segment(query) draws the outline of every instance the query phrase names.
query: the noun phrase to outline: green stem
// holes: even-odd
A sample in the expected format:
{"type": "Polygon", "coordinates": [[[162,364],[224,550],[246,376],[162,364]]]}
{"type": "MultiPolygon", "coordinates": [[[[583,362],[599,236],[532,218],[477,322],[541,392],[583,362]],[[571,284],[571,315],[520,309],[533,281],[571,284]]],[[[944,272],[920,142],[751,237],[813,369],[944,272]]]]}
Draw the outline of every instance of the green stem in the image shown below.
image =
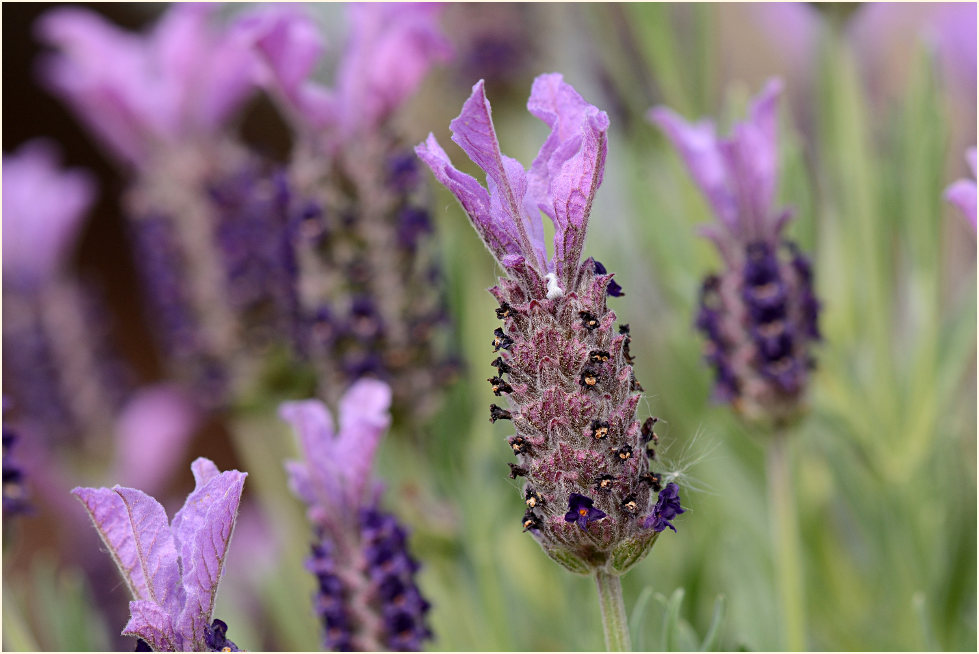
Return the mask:
{"type": "Polygon", "coordinates": [[[595,573],[606,643],[606,650],[611,651],[631,651],[631,645],[627,618],[625,610],[620,579],[614,575],[600,570],[595,573]]]}
{"type": "Polygon", "coordinates": [[[776,573],[779,601],[782,608],[784,646],[787,651],[804,651],[806,647],[805,607],[796,507],[793,497],[786,434],[781,430],[772,434],[767,451],[767,470],[776,565],[776,573]]]}

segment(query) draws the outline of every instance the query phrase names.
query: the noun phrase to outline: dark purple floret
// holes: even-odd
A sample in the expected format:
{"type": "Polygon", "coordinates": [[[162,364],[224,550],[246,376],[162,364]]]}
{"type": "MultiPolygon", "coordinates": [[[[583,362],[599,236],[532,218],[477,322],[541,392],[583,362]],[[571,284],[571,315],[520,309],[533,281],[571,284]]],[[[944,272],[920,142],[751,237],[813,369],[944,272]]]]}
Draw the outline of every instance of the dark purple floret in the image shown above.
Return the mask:
{"type": "Polygon", "coordinates": [[[298,317],[298,300],[296,292],[297,266],[293,249],[289,209],[290,195],[285,175],[280,171],[267,173],[254,163],[210,187],[210,195],[216,215],[215,238],[224,268],[228,300],[232,310],[241,322],[245,340],[251,345],[260,347],[283,337],[290,342],[298,317]]]}
{"type": "Polygon", "coordinates": [[[11,454],[11,450],[17,438],[17,434],[11,429],[4,425],[2,431],[2,475],[3,479],[2,502],[3,516],[8,518],[14,515],[26,513],[30,510],[26,498],[23,470],[16,464],[11,454]]]}
{"type": "Polygon", "coordinates": [[[392,516],[373,509],[361,510],[361,535],[368,567],[367,573],[375,588],[374,594],[379,604],[379,613],[383,619],[385,627],[385,646],[395,651],[419,651],[423,640],[431,637],[425,618],[430,606],[417,589],[414,577],[419,568],[418,563],[408,554],[405,531],[392,516]]]}
{"type": "Polygon", "coordinates": [[[226,623],[219,619],[214,619],[212,623],[205,631],[205,643],[208,647],[208,651],[217,652],[227,651],[236,652],[241,651],[236,644],[226,638],[228,628],[226,623]]]}
{"type": "MultiPolygon", "coordinates": [[[[609,281],[606,291],[609,296],[620,297],[625,295],[621,286],[613,279],[609,281]]],[[[596,275],[604,275],[608,274],[607,268],[600,262],[594,259],[594,267],[596,275]]]]}
{"type": "Polygon", "coordinates": [[[307,568],[316,575],[318,586],[314,599],[314,607],[323,625],[325,635],[324,644],[327,649],[335,651],[348,651],[352,650],[351,637],[351,625],[345,609],[346,601],[346,593],[343,582],[336,573],[331,544],[324,540],[311,546],[312,556],[307,562],[307,568]]]}
{"type": "Polygon", "coordinates": [[[577,493],[571,493],[568,499],[569,509],[565,516],[565,522],[574,522],[583,530],[587,531],[589,524],[606,517],[606,513],[598,509],[593,506],[594,502],[591,498],[577,493]]]}
{"type": "Polygon", "coordinates": [[[680,504],[679,491],[677,484],[671,482],[659,492],[657,502],[652,513],[644,519],[643,526],[652,529],[657,532],[661,532],[668,527],[675,532],[677,531],[671,520],[686,511],[680,504]]]}

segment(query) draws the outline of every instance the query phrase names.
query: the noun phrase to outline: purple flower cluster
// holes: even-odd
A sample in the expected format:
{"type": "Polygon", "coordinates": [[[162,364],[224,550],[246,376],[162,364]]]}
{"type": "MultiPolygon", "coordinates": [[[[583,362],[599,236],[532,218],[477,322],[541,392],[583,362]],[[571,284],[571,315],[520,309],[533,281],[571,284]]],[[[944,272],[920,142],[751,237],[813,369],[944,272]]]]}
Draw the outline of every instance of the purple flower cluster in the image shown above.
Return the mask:
{"type": "Polygon", "coordinates": [[[339,433],[334,434],[332,416],[323,404],[314,400],[282,404],[280,415],[294,427],[305,459],[287,463],[292,490],[305,502],[317,536],[307,566],[319,581],[314,606],[324,626],[324,646],[334,651],[381,650],[412,651],[420,649],[422,641],[430,636],[425,617],[430,605],[420,594],[414,579],[419,566],[407,551],[406,533],[393,516],[379,509],[380,486],[370,478],[372,462],[377,445],[390,422],[391,389],[380,381],[365,379],[356,382],[341,399],[339,433]]]}
{"type": "Polygon", "coordinates": [[[295,7],[266,8],[243,18],[238,28],[264,61],[265,84],[299,135],[289,170],[288,185],[292,192],[292,241],[303,290],[299,297],[300,331],[304,355],[312,361],[323,384],[319,393],[331,403],[339,400],[338,391],[364,375],[387,380],[395,391],[395,412],[422,417],[434,407],[431,400],[419,402],[416,388],[437,389],[453,380],[456,364],[439,337],[448,323],[427,195],[415,159],[390,124],[394,112],[417,87],[432,64],[446,59],[451,51],[437,24],[440,8],[433,5],[399,4],[350,5],[351,35],[338,65],[336,86],[330,91],[309,78],[323,47],[317,27],[311,18],[295,7]]]}
{"type": "Polygon", "coordinates": [[[255,91],[253,51],[230,29],[218,25],[214,6],[187,4],[173,6],[147,34],[135,36],[106,23],[97,14],[73,7],[51,10],[39,23],[39,37],[56,49],[41,62],[44,80],[75,112],[131,176],[125,206],[155,332],[172,373],[195,387],[204,404],[219,404],[254,381],[264,348],[273,336],[291,346],[294,263],[289,252],[287,196],[283,196],[275,168],[240,146],[227,126],[255,91]]]}
{"type": "Polygon", "coordinates": [[[199,458],[191,465],[196,487],[170,522],[160,502],[138,490],[117,486],[110,488],[75,488],[72,492],[84,506],[134,598],[129,605],[131,616],[122,633],[140,638],[155,651],[237,651],[237,647],[226,638],[227,624],[212,618],[214,603],[238,511],[246,473],[235,471],[220,472],[211,460],[199,458]]]}
{"type": "Polygon", "coordinates": [[[778,172],[776,102],[781,91],[781,82],[771,80],[752,105],[749,119],[734,126],[730,138],[719,139],[710,120],[690,125],[668,108],[657,107],[649,114],[652,121],[661,127],[673,143],[719,221],[703,231],[717,245],[726,266],[724,273],[707,276],[702,286],[696,326],[707,338],[705,358],[715,370],[715,398],[731,402],[746,417],[778,424],[792,419],[798,412],[813,361],[810,346],[820,339],[818,324],[819,303],[814,294],[811,264],[795,245],[780,234],[791,212],[775,212],[772,207],[778,172]]]}
{"type": "Polygon", "coordinates": [[[438,180],[456,195],[480,237],[507,274],[491,292],[499,302],[497,317],[503,320],[492,341],[498,374],[489,380],[496,395],[506,394],[511,409],[491,405],[490,420],[511,420],[517,433],[507,440],[520,464],[511,464],[511,477],[526,476],[524,526],[555,561],[578,573],[610,568],[619,575],[644,557],[660,532],[645,526],[642,516],[651,512],[651,492],[658,489],[659,477],[649,472],[645,444],[655,438],[650,422],[642,429],[635,416],[641,393],[632,368],[627,325],[614,329],[616,314],[607,307],[606,298],[622,292],[602,266],[591,259],[581,260],[590,208],[604,171],[608,116],[587,102],[557,73],[536,78],[528,104],[529,111],[552,128],[530,170],[500,152],[483,83],[476,84],[460,115],[451,124],[453,139],[487,175],[487,188],[455,168],[433,135],[415,149],[438,180]],[[553,258],[547,256],[541,210],[552,220],[555,229],[553,258]]]}
{"type": "Polygon", "coordinates": [[[128,393],[128,371],[108,345],[106,311],[93,288],[67,275],[68,259],[96,190],[87,172],[60,169],[55,148],[45,141],[31,141],[14,154],[4,156],[3,197],[4,232],[3,249],[4,302],[8,310],[3,323],[4,370],[10,382],[10,394],[24,419],[39,426],[43,439],[76,439],[81,432],[108,430],[113,417],[128,393]]]}

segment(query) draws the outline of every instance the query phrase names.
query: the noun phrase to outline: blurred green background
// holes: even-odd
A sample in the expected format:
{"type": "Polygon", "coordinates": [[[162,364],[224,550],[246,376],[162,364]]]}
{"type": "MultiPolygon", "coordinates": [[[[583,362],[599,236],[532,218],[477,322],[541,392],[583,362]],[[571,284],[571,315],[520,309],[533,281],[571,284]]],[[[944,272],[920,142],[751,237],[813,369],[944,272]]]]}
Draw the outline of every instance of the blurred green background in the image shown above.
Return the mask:
{"type": "MultiPolygon", "coordinates": [[[[976,642],[976,242],[974,233],[942,197],[944,187],[967,172],[961,156],[975,141],[975,5],[972,9],[971,93],[963,92],[942,46],[921,17],[873,22],[881,33],[867,36],[865,7],[835,5],[774,7],[738,5],[552,5],[476,7],[506,13],[497,21],[474,21],[460,5],[445,12],[461,48],[480,24],[517,53],[487,86],[503,151],[529,165],[547,130],[523,108],[534,74],[556,70],[612,118],[605,182],[593,209],[586,253],[604,262],[627,293],[609,304],[632,329],[637,375],[647,392],[640,411],[661,419],[661,456],[682,472],[682,498],[689,510],[623,582],[635,650],[777,650],[784,647],[767,496],[764,443],[725,408],[708,402],[712,374],[701,360],[702,340],[692,327],[699,280],[721,263],[710,243],[696,233],[712,216],[667,142],[643,117],[651,105],[665,103],[690,118],[718,117],[723,132],[770,75],[782,75],[787,89],[781,112],[779,201],[797,208],[788,232],[813,258],[824,339],[810,390],[811,411],[792,436],[789,455],[801,540],[807,648],[817,650],[975,650],[976,642]]],[[[433,650],[600,650],[604,643],[593,579],[571,575],[549,561],[518,523],[524,508],[517,483],[507,478],[507,428],[487,422],[494,299],[486,292],[498,274],[453,197],[433,184],[441,249],[465,372],[421,436],[395,432],[383,442],[376,470],[387,481],[387,506],[410,526],[415,556],[424,563],[419,584],[432,603],[433,650]]],[[[245,494],[249,514],[237,530],[215,614],[231,625],[235,642],[248,649],[319,650],[319,631],[309,603],[314,580],[302,567],[310,536],[302,508],[288,493],[280,460],[294,456],[291,434],[269,411],[208,424],[191,451],[250,472],[245,494]]],[[[125,587],[113,594],[116,605],[93,607],[88,581],[56,542],[59,516],[50,510],[4,530],[3,649],[102,649],[127,643],[114,636],[126,618],[125,587]]],[[[431,130],[443,141],[474,80],[458,65],[431,75],[403,118],[405,133],[417,143],[431,130]]],[[[110,197],[83,242],[79,265],[111,280],[128,263],[103,261],[98,253],[119,239],[110,197]]],[[[245,131],[273,150],[286,151],[265,106],[258,105],[245,131]]],[[[23,125],[8,115],[4,151],[36,133],[52,133],[43,122],[23,125]]],[[[117,282],[111,298],[137,335],[144,329],[126,308],[137,292],[117,282]]],[[[68,134],[69,163],[99,166],[90,145],[68,134]]],[[[160,368],[127,328],[130,354],[151,378],[160,368]]],[[[134,26],[150,19],[155,8],[111,9],[134,26]]],[[[176,497],[191,489],[185,466],[171,487],[176,497]]],[[[18,81],[4,67],[5,113],[18,81]]],[[[28,23],[32,10],[7,7],[3,17],[28,23]]],[[[465,158],[453,145],[450,154],[458,164],[465,158]]],[[[340,9],[319,7],[328,19],[340,9]]]]}

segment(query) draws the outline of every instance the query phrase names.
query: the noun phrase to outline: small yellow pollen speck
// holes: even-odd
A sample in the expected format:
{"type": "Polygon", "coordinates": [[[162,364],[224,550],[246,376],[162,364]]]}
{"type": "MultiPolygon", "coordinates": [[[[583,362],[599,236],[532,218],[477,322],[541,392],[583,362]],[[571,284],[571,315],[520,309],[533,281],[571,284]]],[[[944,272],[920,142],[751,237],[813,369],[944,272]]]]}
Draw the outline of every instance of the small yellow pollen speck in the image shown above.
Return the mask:
{"type": "Polygon", "coordinates": [[[588,510],[584,508],[580,509],[579,510],[579,515],[584,516],[586,516],[588,512],[588,510]]]}

